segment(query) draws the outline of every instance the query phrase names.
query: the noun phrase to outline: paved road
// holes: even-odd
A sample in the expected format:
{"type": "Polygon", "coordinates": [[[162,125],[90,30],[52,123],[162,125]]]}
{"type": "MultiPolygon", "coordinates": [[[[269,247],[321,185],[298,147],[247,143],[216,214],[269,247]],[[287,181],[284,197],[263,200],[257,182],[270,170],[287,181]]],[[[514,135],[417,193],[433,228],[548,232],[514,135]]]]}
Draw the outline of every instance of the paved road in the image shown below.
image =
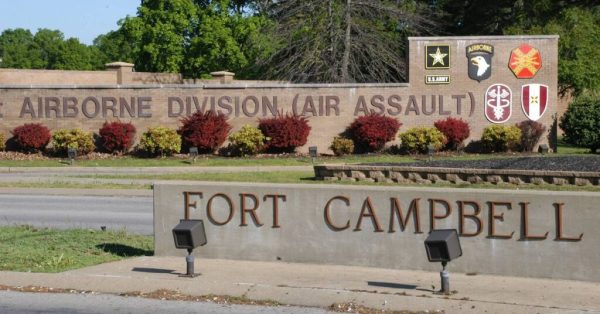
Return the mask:
{"type": "Polygon", "coordinates": [[[125,229],[132,232],[148,235],[153,234],[153,205],[151,197],[103,196],[72,196],[50,195],[20,194],[0,194],[0,225],[30,224],[36,226],[44,226],[60,228],[71,228],[75,227],[92,228],[99,228],[104,225],[109,229],[125,229]]]}
{"type": "Polygon", "coordinates": [[[290,307],[272,307],[237,305],[224,305],[200,302],[164,301],[159,300],[101,294],[62,294],[40,293],[25,293],[9,291],[0,291],[0,313],[31,314],[47,313],[52,314],[74,314],[113,313],[176,313],[180,314],[193,313],[219,314],[223,313],[266,314],[326,314],[325,310],[314,308],[290,307]]]}

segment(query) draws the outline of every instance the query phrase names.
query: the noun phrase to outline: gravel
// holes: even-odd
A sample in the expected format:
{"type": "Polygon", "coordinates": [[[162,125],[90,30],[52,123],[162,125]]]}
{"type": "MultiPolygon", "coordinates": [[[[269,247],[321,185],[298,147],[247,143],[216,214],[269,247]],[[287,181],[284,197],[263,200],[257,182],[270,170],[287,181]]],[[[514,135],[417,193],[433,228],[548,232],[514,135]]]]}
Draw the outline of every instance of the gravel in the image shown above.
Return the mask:
{"type": "Polygon", "coordinates": [[[564,171],[600,172],[600,156],[559,156],[555,157],[547,156],[542,157],[529,157],[503,158],[476,160],[443,160],[425,161],[405,163],[372,163],[366,164],[372,166],[390,166],[413,167],[461,168],[478,169],[504,169],[527,170],[564,171]]]}

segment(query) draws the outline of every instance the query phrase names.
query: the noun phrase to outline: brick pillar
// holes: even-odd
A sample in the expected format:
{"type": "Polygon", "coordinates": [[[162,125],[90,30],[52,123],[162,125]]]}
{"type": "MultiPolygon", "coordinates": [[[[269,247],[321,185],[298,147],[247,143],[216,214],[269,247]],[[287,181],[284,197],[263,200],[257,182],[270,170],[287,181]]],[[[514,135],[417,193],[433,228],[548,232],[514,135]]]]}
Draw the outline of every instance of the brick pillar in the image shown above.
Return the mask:
{"type": "Polygon", "coordinates": [[[129,83],[127,79],[127,73],[129,73],[133,72],[133,70],[134,64],[123,62],[112,62],[114,63],[109,63],[105,65],[107,69],[108,70],[117,72],[117,77],[116,84],[120,84],[129,83]]]}
{"type": "Polygon", "coordinates": [[[234,79],[235,73],[230,72],[226,71],[220,71],[216,72],[212,72],[210,73],[214,79],[219,80],[221,84],[228,84],[232,83],[234,79]]]}

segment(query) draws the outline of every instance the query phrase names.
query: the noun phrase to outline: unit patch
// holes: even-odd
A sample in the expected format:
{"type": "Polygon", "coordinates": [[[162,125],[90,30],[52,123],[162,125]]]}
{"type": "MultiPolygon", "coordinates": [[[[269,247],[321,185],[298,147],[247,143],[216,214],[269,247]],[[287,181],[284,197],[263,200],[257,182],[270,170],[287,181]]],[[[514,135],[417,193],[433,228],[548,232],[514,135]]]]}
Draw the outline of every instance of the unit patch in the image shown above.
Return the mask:
{"type": "Polygon", "coordinates": [[[539,120],[545,112],[547,107],[548,95],[548,86],[540,84],[528,84],[523,86],[522,85],[521,100],[522,108],[525,114],[530,120],[535,121],[539,120]]]}
{"type": "Polygon", "coordinates": [[[491,76],[492,70],[492,58],[494,54],[494,46],[487,44],[477,43],[466,47],[466,54],[468,61],[468,74],[470,78],[479,82],[483,80],[487,79],[491,76]]]}
{"type": "Polygon", "coordinates": [[[425,69],[450,69],[450,45],[426,45],[425,54],[425,69]]]}
{"type": "Polygon", "coordinates": [[[527,44],[523,44],[517,48],[512,50],[509,61],[509,67],[516,77],[520,79],[529,79],[534,77],[542,65],[542,60],[540,52],[536,48],[532,47],[527,44]]]}
{"type": "Polygon", "coordinates": [[[425,78],[425,84],[430,85],[450,84],[450,76],[448,75],[426,75],[425,78]]]}
{"type": "Polygon", "coordinates": [[[489,87],[486,92],[485,97],[485,115],[488,120],[493,123],[503,123],[509,120],[511,116],[512,112],[512,93],[511,89],[507,86],[503,84],[494,84],[489,87]]]}

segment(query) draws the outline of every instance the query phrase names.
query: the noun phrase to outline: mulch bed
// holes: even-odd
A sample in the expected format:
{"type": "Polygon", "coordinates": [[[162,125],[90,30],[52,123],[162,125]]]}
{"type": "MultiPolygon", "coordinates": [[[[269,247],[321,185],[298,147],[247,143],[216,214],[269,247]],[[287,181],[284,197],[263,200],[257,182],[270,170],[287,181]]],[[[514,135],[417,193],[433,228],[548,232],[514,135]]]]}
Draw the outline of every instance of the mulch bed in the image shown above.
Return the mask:
{"type": "Polygon", "coordinates": [[[527,157],[505,158],[500,158],[480,160],[441,160],[425,161],[405,163],[370,163],[364,165],[375,166],[389,166],[412,167],[425,167],[475,169],[505,169],[524,170],[567,171],[600,172],[600,156],[544,156],[540,157],[527,157]]]}

